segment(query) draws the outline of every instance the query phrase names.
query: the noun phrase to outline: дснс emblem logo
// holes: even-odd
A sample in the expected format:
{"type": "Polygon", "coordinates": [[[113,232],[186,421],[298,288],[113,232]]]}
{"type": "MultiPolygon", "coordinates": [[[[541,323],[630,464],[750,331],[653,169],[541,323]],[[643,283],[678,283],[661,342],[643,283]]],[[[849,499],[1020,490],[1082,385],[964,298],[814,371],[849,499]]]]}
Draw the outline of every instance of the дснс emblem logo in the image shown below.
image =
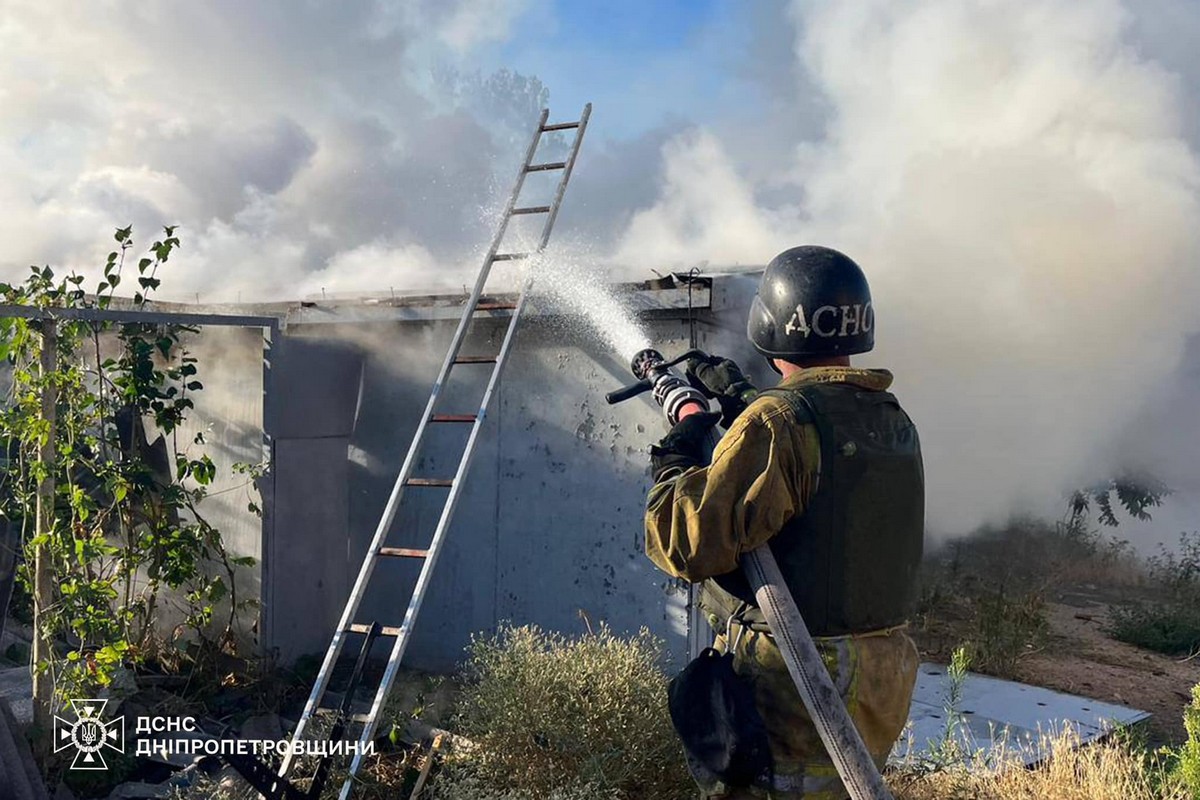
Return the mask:
{"type": "Polygon", "coordinates": [[[54,753],[72,747],[76,748],[77,754],[70,768],[82,770],[89,769],[108,769],[101,750],[107,748],[124,753],[124,718],[120,717],[106,722],[102,718],[102,713],[108,701],[95,699],[69,700],[76,717],[73,722],[57,715],[54,719],[54,753]]]}

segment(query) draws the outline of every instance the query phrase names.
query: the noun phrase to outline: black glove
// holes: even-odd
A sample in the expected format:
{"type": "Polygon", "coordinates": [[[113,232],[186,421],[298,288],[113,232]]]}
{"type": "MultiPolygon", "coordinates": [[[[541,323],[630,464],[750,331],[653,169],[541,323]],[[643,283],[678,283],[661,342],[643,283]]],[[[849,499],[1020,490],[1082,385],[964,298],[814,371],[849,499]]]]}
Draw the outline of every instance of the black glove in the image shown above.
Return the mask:
{"type": "Polygon", "coordinates": [[[673,471],[681,471],[689,467],[707,465],[711,457],[709,442],[709,434],[720,418],[719,414],[712,412],[691,414],[674,425],[666,436],[657,444],[650,447],[651,463],[653,479],[657,483],[673,471]]]}
{"type": "Polygon", "coordinates": [[[695,357],[688,360],[686,374],[690,384],[709,398],[715,398],[722,409],[721,425],[727,429],[746,407],[758,392],[755,386],[746,378],[737,364],[730,359],[711,355],[703,358],[695,357]]]}

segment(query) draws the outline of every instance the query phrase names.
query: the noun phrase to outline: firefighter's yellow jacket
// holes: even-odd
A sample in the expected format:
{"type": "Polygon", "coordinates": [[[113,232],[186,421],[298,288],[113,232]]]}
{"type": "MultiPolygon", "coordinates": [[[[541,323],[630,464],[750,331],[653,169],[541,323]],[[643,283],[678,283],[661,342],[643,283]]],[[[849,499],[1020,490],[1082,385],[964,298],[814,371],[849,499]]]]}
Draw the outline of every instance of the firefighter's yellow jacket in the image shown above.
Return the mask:
{"type": "MultiPolygon", "coordinates": [[[[738,556],[767,542],[794,517],[802,513],[817,487],[820,465],[820,436],[812,423],[799,423],[785,399],[769,395],[756,398],[719,441],[709,466],[680,469],[662,476],[649,493],[645,522],[647,555],[665,573],[690,582],[699,582],[738,569],[738,556]]],[[[702,787],[710,797],[837,798],[846,796],[789,676],[771,635],[710,615],[708,619],[718,633],[716,645],[723,650],[735,641],[735,669],[751,679],[771,742],[775,766],[774,785],[733,792],[721,786],[702,787]]],[[[906,723],[918,662],[916,649],[902,629],[892,629],[848,636],[816,638],[816,643],[868,748],[881,765],[906,723]]],[[[812,382],[846,382],[871,390],[886,390],[893,380],[890,371],[818,366],[798,371],[779,384],[784,389],[812,382]]]]}

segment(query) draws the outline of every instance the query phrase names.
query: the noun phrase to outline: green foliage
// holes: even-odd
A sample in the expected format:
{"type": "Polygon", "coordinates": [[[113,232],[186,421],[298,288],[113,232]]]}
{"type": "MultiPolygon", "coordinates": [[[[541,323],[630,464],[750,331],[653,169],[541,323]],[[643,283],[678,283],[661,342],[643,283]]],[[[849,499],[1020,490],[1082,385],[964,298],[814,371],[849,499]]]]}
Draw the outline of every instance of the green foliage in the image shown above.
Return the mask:
{"type": "Polygon", "coordinates": [[[950,645],[965,641],[974,668],[983,673],[1012,678],[1021,657],[1043,645],[1049,630],[1044,597],[1055,576],[1095,552],[1094,544],[1065,536],[1061,527],[1033,519],[1017,519],[1004,526],[984,528],[970,538],[957,540],[929,555],[922,566],[916,615],[918,624],[927,629],[941,621],[958,620],[950,645]]]}
{"type": "Polygon", "coordinates": [[[1184,655],[1193,653],[1200,649],[1200,608],[1171,602],[1130,601],[1110,608],[1107,631],[1113,638],[1136,646],[1170,655],[1184,655]]]}
{"type": "Polygon", "coordinates": [[[1181,534],[1177,553],[1161,547],[1160,554],[1149,559],[1147,565],[1149,576],[1161,595],[1155,599],[1135,599],[1115,606],[1110,610],[1108,631],[1115,639],[1169,655],[1187,655],[1200,651],[1200,533],[1181,534]]]}
{"type": "Polygon", "coordinates": [[[122,753],[106,750],[104,757],[108,768],[104,770],[76,770],[68,769],[63,772],[63,784],[77,797],[85,798],[92,797],[106,797],[115,786],[130,780],[134,780],[140,761],[131,753],[122,753]]]}
{"type": "Polygon", "coordinates": [[[1173,593],[1200,600],[1200,532],[1180,534],[1177,551],[1171,551],[1161,544],[1159,554],[1147,560],[1150,577],[1173,593]]]}
{"type": "Polygon", "coordinates": [[[682,749],[672,728],[666,706],[666,677],[660,669],[662,645],[645,630],[631,638],[617,637],[606,627],[575,639],[533,627],[505,628],[495,638],[474,640],[467,670],[468,679],[456,730],[475,743],[469,753],[457,757],[434,787],[437,798],[475,797],[469,786],[491,786],[503,791],[486,795],[507,798],[579,797],[656,798],[666,799],[692,797],[696,790],[686,770],[682,749]]]}
{"type": "MultiPolygon", "coordinates": [[[[60,318],[57,324],[57,370],[41,373],[42,322],[17,318],[0,320],[0,353],[9,363],[12,375],[9,401],[0,414],[0,440],[8,446],[8,467],[0,475],[0,513],[23,532],[27,550],[22,589],[29,593],[34,548],[41,547],[55,582],[53,602],[37,619],[42,631],[58,642],[58,654],[36,668],[52,673],[59,696],[86,696],[110,682],[117,667],[155,655],[179,662],[181,649],[161,640],[154,626],[163,590],[170,589],[185,597],[184,622],[175,632],[206,649],[230,646],[235,616],[248,605],[236,597],[233,560],[226,553],[219,532],[206,521],[198,508],[216,474],[216,465],[203,450],[203,436],[180,443],[179,430],[202,387],[197,360],[187,351],[184,336],[195,331],[184,326],[125,322],[98,323],[60,318]],[[34,537],[38,482],[47,476],[55,479],[54,528],[34,537]],[[54,463],[41,462],[41,447],[52,433],[40,407],[43,391],[52,385],[57,391],[54,463]],[[218,608],[224,609],[215,641],[209,636],[218,608]]],[[[127,256],[133,246],[132,229],[116,230],[117,249],[109,253],[94,293],[85,292],[81,275],[58,276],[50,267],[34,267],[23,284],[0,284],[0,302],[49,309],[115,309],[116,291],[128,276],[127,256]]],[[[161,283],[157,272],[181,243],[171,226],[137,263],[132,309],[141,309],[161,283]]]]}
{"type": "Polygon", "coordinates": [[[971,664],[970,647],[960,646],[953,651],[950,663],[947,668],[947,676],[949,680],[949,689],[943,711],[945,722],[941,736],[937,741],[931,741],[926,752],[918,762],[908,764],[906,769],[918,771],[935,771],[963,761],[970,752],[970,742],[965,739],[963,729],[963,716],[961,710],[962,692],[971,664]]]}
{"type": "Polygon", "coordinates": [[[1186,789],[1196,798],[1200,798],[1200,684],[1192,688],[1192,700],[1184,713],[1184,723],[1187,734],[1187,739],[1177,752],[1178,762],[1175,774],[1186,789]]]}

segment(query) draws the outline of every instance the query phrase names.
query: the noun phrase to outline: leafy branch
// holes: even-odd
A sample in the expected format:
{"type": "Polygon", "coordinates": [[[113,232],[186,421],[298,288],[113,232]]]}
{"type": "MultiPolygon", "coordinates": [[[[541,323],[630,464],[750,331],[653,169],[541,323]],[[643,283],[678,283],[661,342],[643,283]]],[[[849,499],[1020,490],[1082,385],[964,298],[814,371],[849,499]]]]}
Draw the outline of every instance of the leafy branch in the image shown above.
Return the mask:
{"type": "Polygon", "coordinates": [[[1101,524],[1108,527],[1116,527],[1120,524],[1113,504],[1113,498],[1134,519],[1147,520],[1151,518],[1150,509],[1159,507],[1171,491],[1166,485],[1151,477],[1123,474],[1099,484],[1074,491],[1068,499],[1068,524],[1081,528],[1089,518],[1093,503],[1099,511],[1098,518],[1101,524]]]}
{"type": "MultiPolygon", "coordinates": [[[[21,589],[30,593],[32,552],[39,547],[54,577],[53,599],[39,612],[39,634],[58,642],[50,657],[35,668],[53,676],[58,696],[82,696],[111,682],[117,668],[156,659],[162,666],[182,666],[179,648],[187,642],[195,658],[233,650],[238,615],[254,604],[237,597],[237,568],[253,566],[253,559],[232,557],[200,509],[219,472],[200,433],[181,448],[178,435],[203,388],[198,359],[188,351],[185,340],[197,330],[183,325],[57,320],[57,370],[44,375],[39,368],[43,340],[37,320],[0,318],[0,355],[12,370],[9,401],[0,413],[0,436],[10,457],[0,473],[0,512],[22,531],[26,552],[21,589]],[[38,484],[48,476],[54,476],[53,526],[34,536],[38,484]],[[164,599],[179,606],[183,621],[168,633],[161,619],[164,599]],[[43,417],[40,398],[52,386],[58,395],[53,426],[43,417]],[[54,438],[55,463],[40,462],[41,445],[54,438]]],[[[0,302],[46,309],[112,308],[134,243],[130,226],[115,231],[116,249],[108,254],[94,292],[86,292],[81,275],[58,276],[51,267],[33,267],[23,284],[0,284],[0,302]]],[[[181,244],[173,226],[138,261],[133,308],[141,310],[160,286],[159,270],[181,244]]]]}

